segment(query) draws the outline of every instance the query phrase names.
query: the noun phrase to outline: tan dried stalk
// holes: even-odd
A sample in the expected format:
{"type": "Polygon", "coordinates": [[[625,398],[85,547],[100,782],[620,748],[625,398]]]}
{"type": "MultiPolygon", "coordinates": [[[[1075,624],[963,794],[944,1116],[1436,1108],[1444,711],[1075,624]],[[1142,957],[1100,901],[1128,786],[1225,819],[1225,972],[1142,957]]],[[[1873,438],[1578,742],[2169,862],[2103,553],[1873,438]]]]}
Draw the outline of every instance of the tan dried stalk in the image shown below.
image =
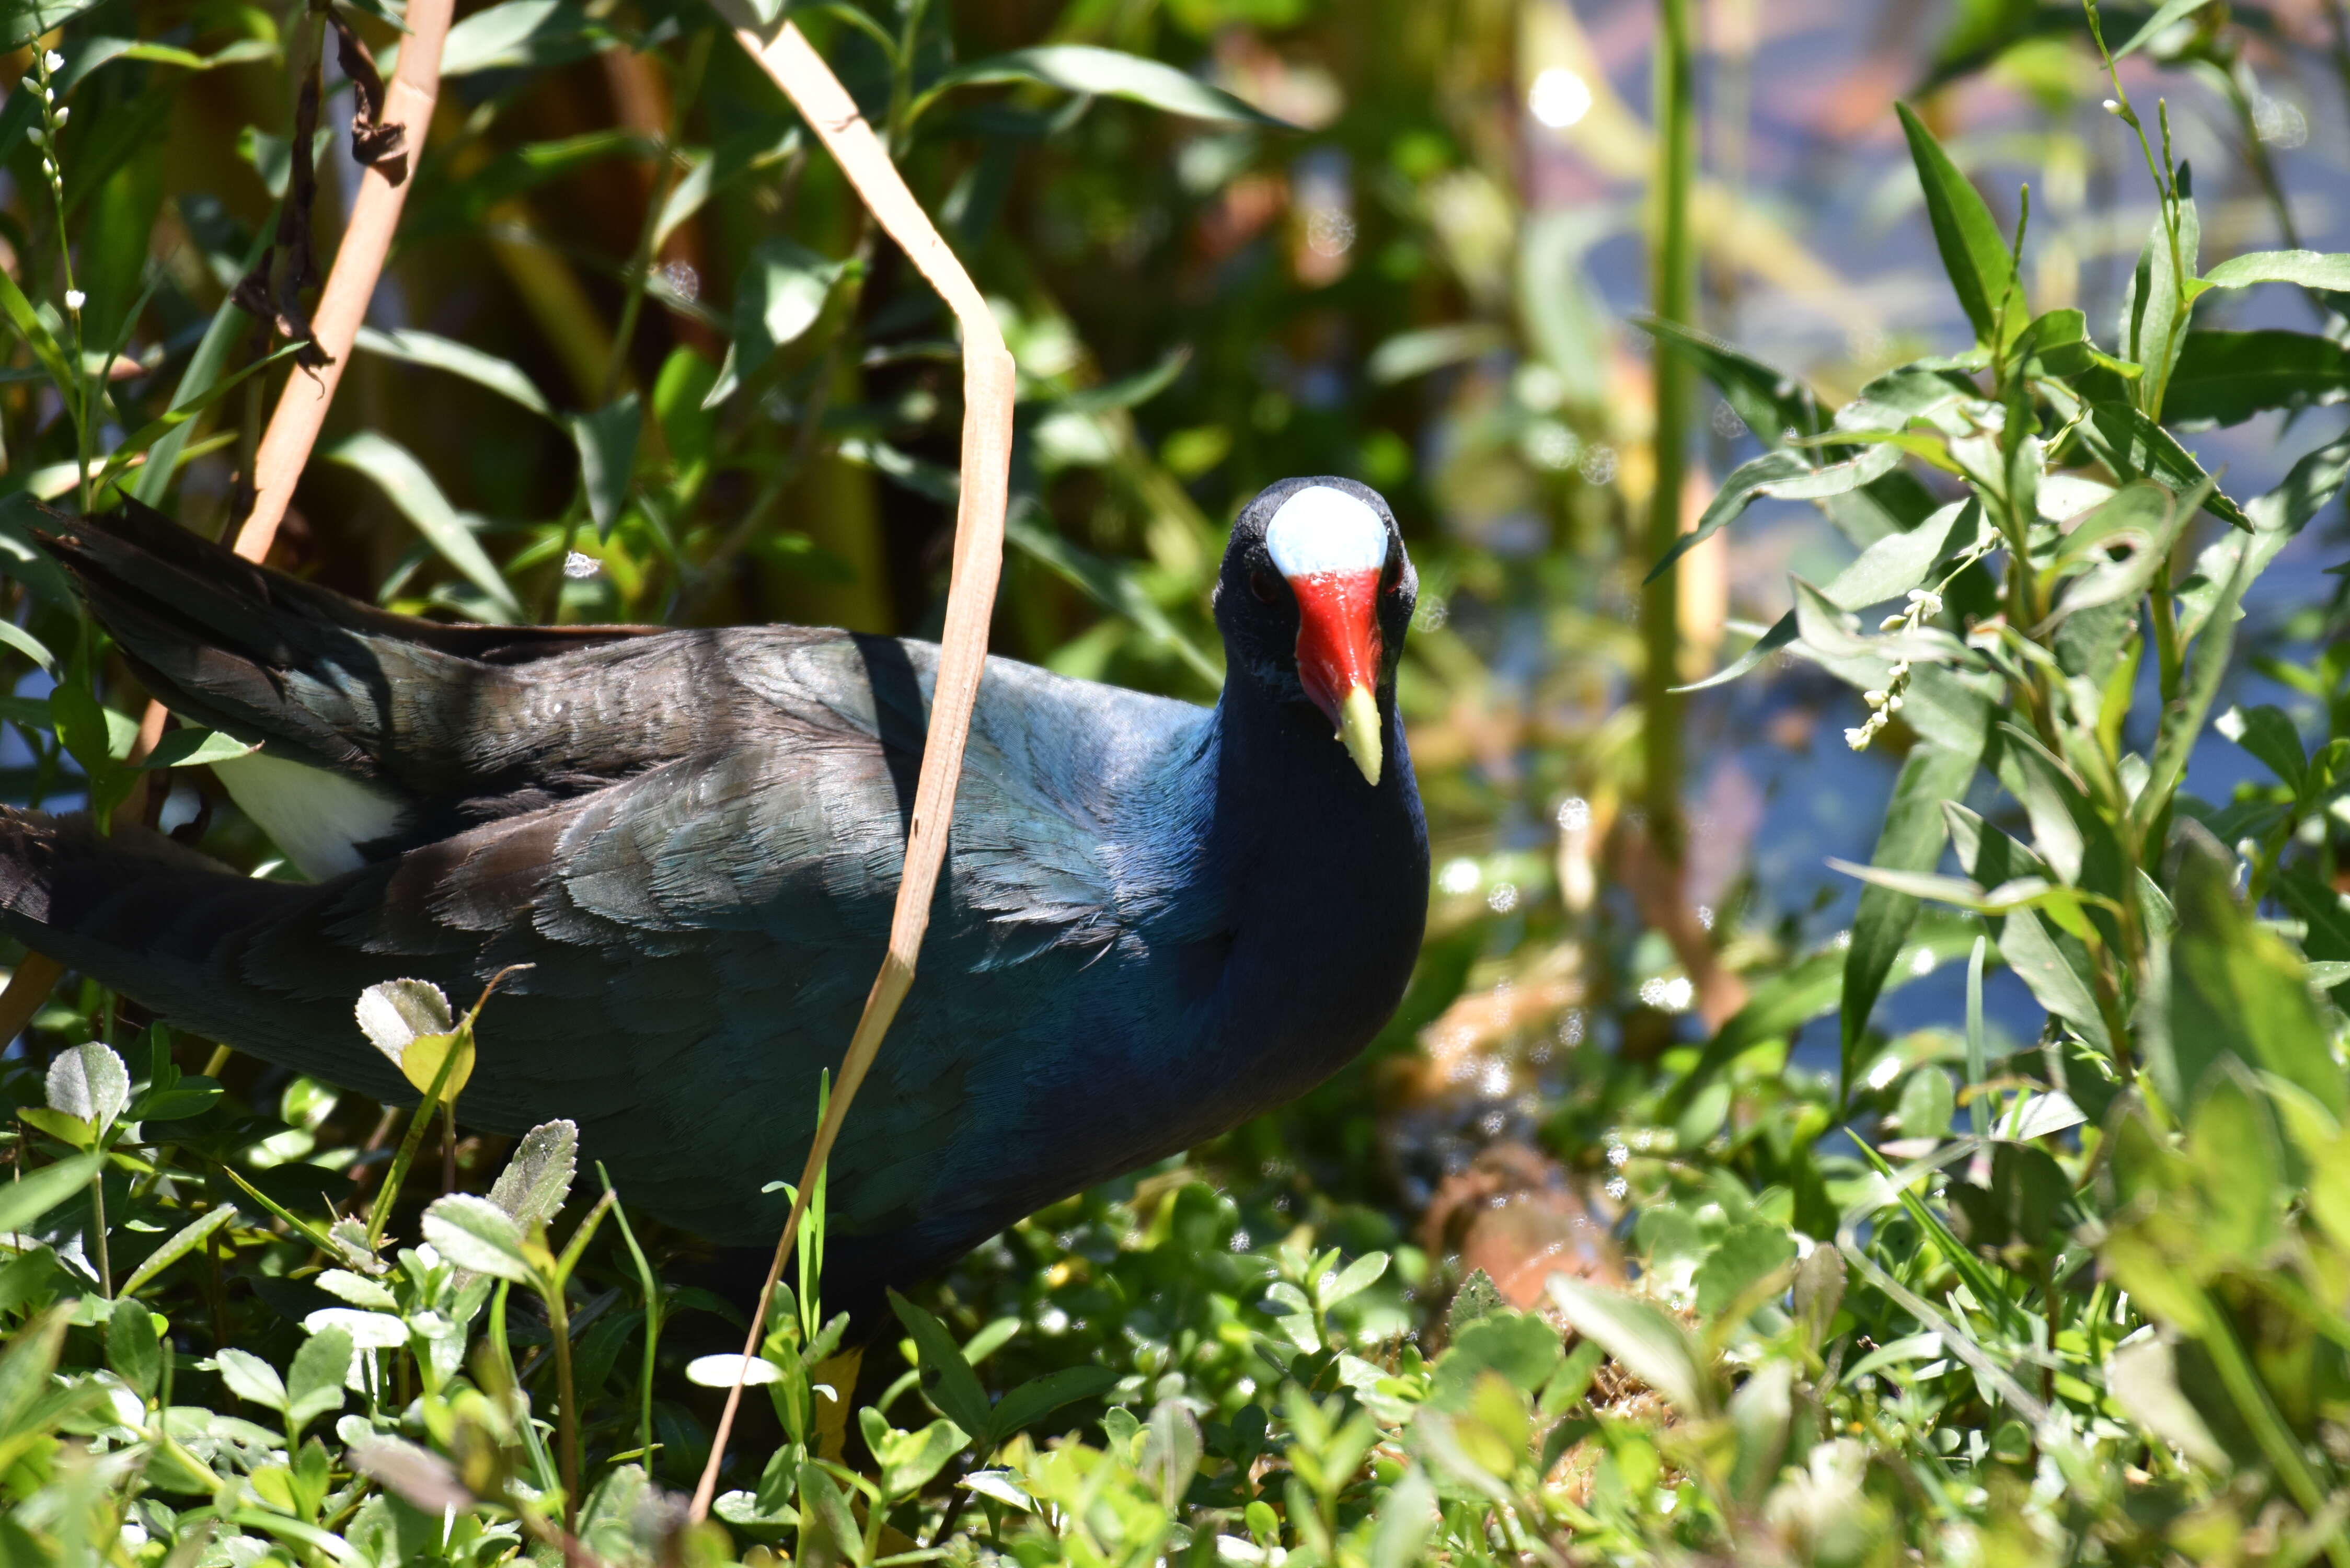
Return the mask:
{"type": "Polygon", "coordinates": [[[691,1510],[695,1523],[707,1517],[742,1395],[742,1373],[757,1353],[773,1295],[815,1184],[837,1137],[839,1127],[911,982],[944,851],[1000,572],[1015,392],[1014,362],[983,297],[909,190],[884,148],[842,85],[795,25],[762,25],[745,0],[712,0],[742,44],[778,84],[831,152],[870,212],[954,312],[962,334],[965,410],[962,432],[961,484],[951,578],[928,732],[887,955],[860,1015],[774,1257],[691,1510]]]}
{"type": "MultiPolygon", "coordinates": [[[[412,179],[394,181],[374,163],[363,166],[360,188],[311,323],[316,341],[328,361],[314,372],[297,369],[289,375],[258,448],[255,463],[255,502],[234,543],[235,553],[256,563],[265,557],[323,424],[383,269],[412,179]]],[[[381,121],[406,127],[408,155],[400,166],[404,175],[419,161],[435,107],[442,56],[454,0],[411,0],[393,78],[388,87],[381,121]]]]}
{"type": "MultiPolygon", "coordinates": [[[[360,190],[312,320],[314,335],[329,361],[313,373],[297,369],[290,374],[255,456],[255,504],[234,543],[237,555],[257,562],[265,558],[320,431],[383,269],[411,181],[391,179],[373,164],[363,166],[360,190]]],[[[408,29],[380,120],[408,128],[404,174],[420,159],[435,104],[442,49],[453,11],[453,0],[412,0],[407,16],[408,29]]],[[[0,1043],[15,1038],[48,998],[63,968],[42,953],[28,953],[0,993],[0,1043]]],[[[151,699],[130,758],[134,763],[151,753],[164,731],[168,711],[151,699]]],[[[139,820],[154,781],[143,777],[114,815],[117,822],[139,820]]]]}

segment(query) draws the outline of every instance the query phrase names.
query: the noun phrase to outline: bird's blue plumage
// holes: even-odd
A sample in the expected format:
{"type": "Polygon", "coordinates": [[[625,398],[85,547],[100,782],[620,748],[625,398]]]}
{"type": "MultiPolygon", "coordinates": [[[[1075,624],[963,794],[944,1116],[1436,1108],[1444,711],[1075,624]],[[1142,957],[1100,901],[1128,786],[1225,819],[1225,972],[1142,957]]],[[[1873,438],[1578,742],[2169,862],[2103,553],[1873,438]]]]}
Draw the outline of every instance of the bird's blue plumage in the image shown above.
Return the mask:
{"type": "MultiPolygon", "coordinates": [[[[315,761],[321,752],[400,804],[401,828],[363,849],[369,863],[315,888],[255,882],[147,835],[101,841],[21,815],[0,841],[0,907],[12,931],[199,1032],[383,1097],[405,1091],[350,1021],[359,990],[399,975],[432,980],[463,1003],[504,965],[526,963],[483,1014],[481,1058],[460,1114],[496,1131],[568,1116],[631,1201],[726,1243],[772,1241],[784,1203],[762,1186],[795,1178],[812,1132],[818,1072],[837,1066],[886,943],[937,650],[920,643],[778,627],[509,645],[435,643],[211,556],[135,524],[124,538],[85,528],[58,547],[127,650],[183,711],[315,761]],[[273,659],[333,699],[277,718],[271,697],[273,659]]],[[[939,898],[915,982],[834,1152],[830,1185],[836,1256],[875,1280],[916,1278],[1035,1207],[1218,1133],[1320,1081],[1368,1042],[1399,1001],[1421,936],[1427,838],[1390,690],[1380,698],[1386,771],[1369,784],[1279,667],[1295,617],[1252,580],[1244,515],[1217,606],[1235,674],[1212,711],[991,660],[980,690],[939,898]]],[[[1407,567],[1385,604],[1390,673],[1411,597],[1407,567]]]]}

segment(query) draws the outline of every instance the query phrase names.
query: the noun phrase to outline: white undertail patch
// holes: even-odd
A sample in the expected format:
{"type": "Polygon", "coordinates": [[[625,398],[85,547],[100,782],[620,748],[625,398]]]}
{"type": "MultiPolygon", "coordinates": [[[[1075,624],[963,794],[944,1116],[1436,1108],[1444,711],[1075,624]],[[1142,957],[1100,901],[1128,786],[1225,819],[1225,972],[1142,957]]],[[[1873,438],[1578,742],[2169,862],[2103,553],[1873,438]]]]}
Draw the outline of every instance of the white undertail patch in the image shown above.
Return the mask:
{"type": "Polygon", "coordinates": [[[1377,571],[1385,565],[1388,545],[1388,529],[1378,513],[1359,498],[1328,485],[1314,485],[1295,493],[1282,504],[1268,527],[1265,544],[1277,570],[1289,578],[1325,574],[1377,571]]]}
{"type": "Polygon", "coordinates": [[[399,828],[402,814],[399,802],[358,780],[263,753],[213,764],[216,776],[239,808],[268,835],[289,861],[313,880],[322,880],[357,868],[365,863],[356,846],[390,836],[399,828]]]}

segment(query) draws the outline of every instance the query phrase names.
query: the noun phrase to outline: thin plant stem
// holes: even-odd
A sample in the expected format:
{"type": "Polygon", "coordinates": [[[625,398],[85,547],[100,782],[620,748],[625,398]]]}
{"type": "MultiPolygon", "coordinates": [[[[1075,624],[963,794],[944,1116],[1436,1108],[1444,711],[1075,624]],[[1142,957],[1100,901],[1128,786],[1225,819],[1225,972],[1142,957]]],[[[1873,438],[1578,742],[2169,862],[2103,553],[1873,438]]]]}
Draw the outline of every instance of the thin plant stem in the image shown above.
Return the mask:
{"type": "Polygon", "coordinates": [[[102,1295],[109,1299],[113,1296],[108,1234],[108,1224],[103,1189],[103,1166],[93,1177],[90,1189],[93,1215],[94,1234],[102,1295]]]}
{"type": "Polygon", "coordinates": [[[642,1462],[649,1476],[651,1472],[653,1381],[657,1365],[657,1350],[662,1314],[662,1299],[657,1279],[628,1221],[607,1171],[599,1160],[597,1171],[607,1193],[613,1196],[613,1212],[639,1276],[644,1298],[644,1343],[639,1382],[640,1417],[639,1446],[642,1462]]]}
{"type": "Polygon", "coordinates": [[[460,1054],[454,1048],[446,1052],[431,1085],[412,1115],[409,1127],[390,1169],[369,1210],[367,1243],[371,1251],[379,1247],[386,1224],[410,1167],[431,1124],[434,1109],[445,1083],[460,1054]]]}
{"type": "Polygon", "coordinates": [[[578,1496],[579,1453],[577,1401],[574,1383],[565,1282],[558,1277],[543,1294],[547,1306],[558,1389],[558,1453],[564,1492],[564,1526],[567,1537],[576,1536],[578,1496]]]}
{"type": "MultiPolygon", "coordinates": [[[[1694,246],[1690,214],[1697,130],[1689,0],[1659,0],[1656,82],[1659,163],[1651,253],[1653,308],[1659,320],[1679,326],[1694,326],[1694,246]]],[[[1644,792],[1648,836],[1668,865],[1678,866],[1681,850],[1679,801],[1682,759],[1682,699],[1672,691],[1679,682],[1679,574],[1664,573],[1644,585],[1640,614],[1644,657],[1641,683],[1644,792]]],[[[1655,473],[1646,535],[1646,556],[1651,563],[1665,558],[1680,534],[1689,410],[1694,388],[1687,358],[1660,351],[1653,357],[1655,473]]]]}

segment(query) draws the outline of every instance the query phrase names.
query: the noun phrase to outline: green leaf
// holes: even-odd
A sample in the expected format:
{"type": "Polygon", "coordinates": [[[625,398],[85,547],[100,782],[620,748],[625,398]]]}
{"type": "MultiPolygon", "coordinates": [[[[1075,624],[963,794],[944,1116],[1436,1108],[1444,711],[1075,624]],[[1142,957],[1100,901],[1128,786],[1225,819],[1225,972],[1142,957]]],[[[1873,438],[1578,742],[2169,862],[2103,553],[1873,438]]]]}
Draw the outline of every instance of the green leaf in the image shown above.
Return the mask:
{"type": "Polygon", "coordinates": [[[2149,1061],[2158,1089],[2173,1107],[2188,1106],[2210,1069],[2227,1057],[2239,1057],[2251,1068],[2271,1072],[2305,1091],[2338,1120],[2350,1109],[2350,1092],[2331,1055],[2330,1038],[2304,978],[2303,960],[2236,900],[2231,886],[2231,857],[2197,826],[2181,828],[2186,840],[2174,892],[2179,924],[2170,950],[2170,1062],[2149,1061]]]}
{"type": "Polygon", "coordinates": [[[2010,336],[2025,326],[2024,307],[2008,242],[1980,195],[1906,104],[1896,106],[1924,195],[1927,212],[1946,273],[1981,344],[1992,344],[2003,313],[2010,336]]]}
{"type": "Polygon", "coordinates": [[[248,744],[224,733],[192,727],[182,727],[166,732],[151,753],[137,764],[141,770],[151,771],[230,761],[255,754],[261,750],[260,744],[248,744]]]}
{"type": "Polygon", "coordinates": [[[2219,733],[2235,742],[2268,767],[2272,774],[2299,794],[2307,775],[2308,762],[2295,724],[2282,711],[2266,703],[2247,710],[2238,705],[2221,715],[2213,727],[2219,733]]]}
{"type": "MultiPolygon", "coordinates": [[[[78,616],[79,601],[62,568],[34,541],[34,532],[52,529],[59,520],[26,490],[0,496],[0,576],[18,580],[48,606],[78,616]]],[[[28,637],[24,640],[40,650],[36,659],[54,674],[54,660],[41,645],[28,637]]],[[[24,651],[25,644],[10,643],[24,651]]]]}
{"type": "Polygon", "coordinates": [[[152,1399],[160,1383],[162,1355],[161,1344],[149,1311],[144,1304],[130,1300],[118,1300],[109,1316],[106,1335],[107,1365],[143,1399],[152,1399]]]}
{"type": "Polygon", "coordinates": [[[59,672],[57,659],[41,642],[21,628],[7,620],[0,619],[0,643],[25,655],[54,680],[58,678],[59,672]]]}
{"type": "Polygon", "coordinates": [[[545,418],[555,419],[555,410],[525,372],[515,365],[471,346],[415,328],[387,331],[362,325],[356,338],[356,347],[370,353],[420,366],[441,369],[482,386],[545,418]]]}
{"type": "Polygon", "coordinates": [[[1711,381],[1752,432],[1767,447],[1777,448],[1789,431],[1799,437],[1820,435],[1829,429],[1829,417],[1814,390],[1801,379],[1760,361],[1711,337],[1675,322],[1643,316],[1631,323],[1657,338],[1660,347],[1690,361],[1711,381]]]}
{"type": "Polygon", "coordinates": [[[1083,1366],[1062,1368],[1029,1380],[1007,1391],[993,1408],[988,1437],[997,1445],[1066,1405],[1099,1397],[1108,1392],[1119,1381],[1117,1374],[1107,1366],[1083,1366]]]}
{"type": "Polygon", "coordinates": [[[78,381],[64,350],[13,278],[0,269],[0,309],[22,337],[70,409],[78,381]]]}
{"type": "Polygon", "coordinates": [[[2160,1442],[2176,1447],[2206,1471],[2223,1474],[2230,1469],[2229,1456],[2211,1433],[2211,1429],[2178,1386],[2174,1347],[2162,1338],[2148,1335],[2114,1350],[2105,1367],[2106,1390],[2124,1413],[2160,1442]]]}
{"type": "Polygon", "coordinates": [[[531,1283],[535,1272],[525,1249],[525,1235],[511,1215],[487,1199],[467,1194],[453,1194],[439,1199],[426,1210],[422,1221],[423,1235],[449,1262],[477,1273],[522,1283],[531,1283]]]}
{"type": "Polygon", "coordinates": [[[2210,4],[2212,0],[2166,0],[2129,38],[2111,57],[2116,62],[2133,53],[2178,22],[2210,4]]]}
{"type": "Polygon", "coordinates": [[[1846,493],[1885,476],[1898,466],[1903,452],[1897,444],[1868,444],[1854,458],[1814,467],[1804,453],[1791,450],[1771,451],[1739,466],[1723,483],[1692,530],[1679,537],[1647,576],[1652,582],[1683,556],[1742,514],[1754,500],[1765,498],[1817,500],[1846,493]]]}
{"type": "Polygon", "coordinates": [[[2199,216],[2190,194],[2188,171],[2179,171],[2181,198],[2178,204],[2177,265],[2173,262],[2173,241],[2163,212],[2157,213],[2126,290],[2119,337],[2122,357],[2141,365],[2144,372],[2134,389],[2137,407],[2149,414],[2168,410],[2167,395],[2185,333],[2185,318],[2199,249],[2199,216]]]}
{"type": "Polygon", "coordinates": [[[5,36],[0,36],[0,47],[11,51],[21,48],[101,5],[105,0],[10,0],[5,11],[5,36]]]}
{"type": "Polygon", "coordinates": [[[1296,129],[1169,65],[1139,56],[1092,46],[1069,44],[1040,46],[985,57],[945,73],[917,99],[907,118],[911,120],[945,92],[965,86],[1025,82],[1047,86],[1076,93],[1124,99],[1174,114],[1204,120],[1287,130],[1296,129]]]}
{"type": "Polygon", "coordinates": [[[2299,410],[2338,403],[2350,396],[2350,347],[2324,337],[2281,329],[2195,330],[2187,333],[2171,379],[2165,405],[2166,421],[2183,426],[2234,425],[2268,411],[2299,410]]]}
{"type": "Polygon", "coordinates": [[[296,1353],[287,1372],[286,1413],[291,1439],[298,1440],[300,1432],[310,1421],[340,1408],[344,1401],[345,1379],[352,1365],[353,1341],[348,1330],[331,1325],[310,1336],[296,1353]]]}
{"type": "Polygon", "coordinates": [[[1712,676],[1688,685],[1671,689],[1677,694],[1704,691],[1733,681],[1758,666],[1766,659],[1797,640],[1799,629],[1795,613],[1791,610],[1782,616],[1737,659],[1712,676]]]}
{"type": "Polygon", "coordinates": [[[1712,1410],[1711,1388],[1691,1345],[1676,1323],[1653,1305],[1563,1274],[1552,1274],[1547,1286],[1554,1303],[1572,1328],[1603,1345],[1625,1370],[1644,1382],[1689,1417],[1703,1417],[1712,1410]]]}
{"type": "Polygon", "coordinates": [[[570,1120],[555,1120],[535,1127],[522,1138],[488,1194],[490,1200],[511,1216],[525,1234],[553,1220],[567,1199],[576,1171],[577,1128],[570,1120]]]}
{"type": "MultiPolygon", "coordinates": [[[[1947,836],[1941,806],[1944,800],[1962,798],[1980,762],[1980,752],[1955,751],[1923,742],[1912,749],[1898,778],[1872,858],[1874,867],[1927,873],[1939,862],[1947,836]]],[[[1839,1097],[1848,1097],[1871,1012],[1918,917],[1920,902],[1916,896],[1873,883],[1863,888],[1842,972],[1839,1097]]]]}
{"type": "Polygon", "coordinates": [[[282,1415],[286,1407],[287,1389],[276,1369],[258,1356],[236,1347],[221,1350],[215,1359],[222,1382],[235,1397],[282,1415]]]}
{"type": "Polygon", "coordinates": [[[1983,522],[1981,503],[1970,500],[1949,504],[1913,529],[1888,534],[1873,544],[1821,590],[1829,602],[1844,609],[1856,610],[1904,595],[1922,586],[1939,560],[1974,543],[1983,522]]]}
{"type": "Polygon", "coordinates": [[[888,1294],[890,1306],[915,1342],[922,1390],[941,1412],[974,1437],[984,1451],[993,1447],[994,1415],[983,1388],[950,1333],[935,1316],[892,1291],[888,1294]]]}
{"type": "Polygon", "coordinates": [[[703,408],[714,408],[728,400],[743,381],[759,374],[777,349],[798,339],[815,324],[848,265],[778,237],[770,237],[754,247],[737,280],[733,314],[733,337],[717,380],[703,400],[703,408]]]}
{"type": "Polygon", "coordinates": [[[202,1245],[212,1233],[234,1221],[239,1215],[234,1205],[219,1204],[182,1228],[140,1263],[134,1272],[121,1282],[117,1294],[128,1299],[175,1262],[202,1245]]]}
{"type": "Polygon", "coordinates": [[[128,468],[132,459],[184,427],[227,395],[248,378],[302,351],[306,345],[297,342],[286,345],[182,401],[177,401],[163,415],[133,431],[106,455],[103,465],[97,472],[96,484],[101,488],[128,468]]]}
{"type": "Polygon", "coordinates": [[[2086,1039],[2102,1050],[2110,1051],[2113,1044],[2088,983],[2033,909],[2018,909],[2006,915],[1996,940],[2002,956],[2044,1009],[2066,1020],[2086,1039]]]}
{"type": "Polygon", "coordinates": [[[1375,385],[1388,386],[1507,348],[1512,339],[1506,330],[1491,323],[1456,323],[1401,332],[1380,342],[1364,362],[1364,375],[1375,385]]]}
{"type": "Polygon", "coordinates": [[[2270,282],[2290,283],[2314,289],[2350,292],[2350,254],[2327,254],[2303,250],[2249,253],[2217,265],[2199,281],[2199,288],[2240,288],[2270,282]]]}
{"type": "Polygon", "coordinates": [[[61,1051],[50,1062],[46,1082],[46,1097],[48,1107],[88,1122],[103,1130],[115,1123],[130,1102],[129,1073],[120,1055],[100,1042],[91,1041],[61,1051]]]}
{"type": "Polygon", "coordinates": [[[1437,1361],[1428,1386],[1427,1406],[1456,1414],[1468,1410],[1479,1378],[1496,1373],[1514,1387],[1530,1395],[1542,1388],[1562,1361],[1563,1348],[1557,1330],[1538,1314],[1503,1308],[1477,1317],[1461,1328],[1437,1361]]]}
{"type": "Polygon", "coordinates": [[[1389,1261],[1388,1255],[1381,1251],[1362,1255],[1326,1284],[1317,1282],[1315,1288],[1317,1303],[1326,1311],[1350,1298],[1378,1281],[1386,1272],[1389,1261]]]}
{"type": "Polygon", "coordinates": [[[582,481],[591,517],[601,537],[608,537],[620,515],[629,490],[641,424],[639,395],[631,390],[594,413],[574,417],[567,421],[580,457],[582,481]]]}
{"type": "Polygon", "coordinates": [[[374,481],[432,547],[485,595],[497,613],[510,621],[519,621],[523,615],[511,589],[483,548],[464,518],[453,508],[421,463],[404,448],[376,431],[362,431],[344,439],[323,454],[328,460],[358,470],[374,481]]]}
{"type": "Polygon", "coordinates": [[[862,1568],[870,1556],[865,1539],[845,1496],[826,1470],[811,1459],[801,1461],[798,1474],[803,1556],[823,1556],[822,1548],[807,1539],[811,1522],[829,1539],[833,1554],[862,1568]]]}
{"type": "MultiPolygon", "coordinates": [[[[443,80],[486,71],[544,67],[567,63],[612,46],[619,40],[608,29],[591,20],[579,0],[505,0],[471,14],[452,27],[445,39],[440,74],[443,80]]],[[[383,55],[380,62],[383,76],[390,80],[396,63],[396,50],[383,55]]]]}
{"type": "MultiPolygon", "coordinates": [[[[196,398],[213,386],[251,320],[231,297],[224,297],[216,308],[172,395],[172,408],[196,398]]],[[[182,424],[159,440],[150,451],[149,458],[128,485],[129,494],[150,506],[160,506],[164,500],[182,452],[194,432],[192,424],[182,424]]],[[[243,270],[248,273],[266,251],[276,221],[274,214],[262,224],[244,259],[243,270]]]]}
{"type": "Polygon", "coordinates": [[[1695,1273],[1696,1307],[1700,1316],[1708,1321],[1720,1317],[1759,1283],[1779,1271],[1792,1268],[1796,1261],[1796,1243],[1783,1225],[1762,1221],[1751,1221],[1733,1228],[1715,1247],[1695,1273]]]}

